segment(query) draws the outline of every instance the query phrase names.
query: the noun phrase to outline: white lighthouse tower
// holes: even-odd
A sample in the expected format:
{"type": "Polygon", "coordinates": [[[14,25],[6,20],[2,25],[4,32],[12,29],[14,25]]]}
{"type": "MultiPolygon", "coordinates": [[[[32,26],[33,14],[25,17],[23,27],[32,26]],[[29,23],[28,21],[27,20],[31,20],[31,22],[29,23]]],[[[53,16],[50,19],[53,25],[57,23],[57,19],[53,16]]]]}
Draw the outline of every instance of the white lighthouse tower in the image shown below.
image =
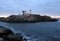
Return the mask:
{"type": "Polygon", "coordinates": [[[29,12],[31,15],[32,12],[30,8],[29,12]]]}

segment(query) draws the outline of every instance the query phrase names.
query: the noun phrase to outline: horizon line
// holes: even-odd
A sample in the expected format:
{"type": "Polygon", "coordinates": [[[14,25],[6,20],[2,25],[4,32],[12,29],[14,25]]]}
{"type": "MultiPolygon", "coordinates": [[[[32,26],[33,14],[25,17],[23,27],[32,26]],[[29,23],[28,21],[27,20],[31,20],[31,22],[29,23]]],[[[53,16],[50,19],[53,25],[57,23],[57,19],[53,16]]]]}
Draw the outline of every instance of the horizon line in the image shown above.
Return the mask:
{"type": "MultiPolygon", "coordinates": [[[[54,15],[47,15],[45,16],[50,16],[52,18],[60,18],[60,16],[54,15]]],[[[8,14],[10,15],[0,15],[0,17],[7,17],[13,14],[8,14]]],[[[45,15],[40,15],[43,16],[45,15]]]]}

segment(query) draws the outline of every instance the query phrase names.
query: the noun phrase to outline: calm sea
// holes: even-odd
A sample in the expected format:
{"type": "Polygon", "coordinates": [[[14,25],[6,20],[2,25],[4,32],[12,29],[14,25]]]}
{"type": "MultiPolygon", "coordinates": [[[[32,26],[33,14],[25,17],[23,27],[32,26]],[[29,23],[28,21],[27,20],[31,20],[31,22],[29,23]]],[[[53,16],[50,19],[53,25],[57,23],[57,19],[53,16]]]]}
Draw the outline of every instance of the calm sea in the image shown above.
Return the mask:
{"type": "Polygon", "coordinates": [[[60,41],[60,24],[60,19],[58,19],[59,21],[57,22],[44,22],[32,23],[10,23],[0,22],[0,26],[4,26],[9,28],[13,30],[14,32],[23,33],[28,37],[31,37],[31,40],[34,41],[60,41]]]}

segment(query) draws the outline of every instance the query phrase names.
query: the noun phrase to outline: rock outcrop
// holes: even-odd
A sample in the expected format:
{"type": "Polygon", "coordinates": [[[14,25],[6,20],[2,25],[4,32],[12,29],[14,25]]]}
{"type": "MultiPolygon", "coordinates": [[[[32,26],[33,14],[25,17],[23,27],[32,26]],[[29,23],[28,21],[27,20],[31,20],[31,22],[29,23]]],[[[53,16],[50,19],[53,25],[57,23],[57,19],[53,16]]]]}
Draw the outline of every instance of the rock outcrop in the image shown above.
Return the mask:
{"type": "Polygon", "coordinates": [[[5,22],[7,19],[3,17],[0,17],[0,21],[1,21],[5,22]]]}
{"type": "Polygon", "coordinates": [[[56,19],[54,19],[49,16],[43,16],[35,14],[31,14],[27,15],[10,15],[9,17],[5,18],[0,18],[0,21],[7,22],[9,22],[12,23],[10,22],[15,23],[26,23],[39,22],[53,22],[58,20],[56,19]]]}
{"type": "Polygon", "coordinates": [[[1,38],[6,37],[10,34],[14,34],[13,31],[12,31],[8,28],[6,28],[2,26],[0,26],[0,37],[3,37],[1,38]]]}
{"type": "Polygon", "coordinates": [[[15,34],[13,31],[5,27],[1,26],[0,27],[0,40],[3,41],[23,41],[24,40],[22,36],[22,35],[15,34]]]}

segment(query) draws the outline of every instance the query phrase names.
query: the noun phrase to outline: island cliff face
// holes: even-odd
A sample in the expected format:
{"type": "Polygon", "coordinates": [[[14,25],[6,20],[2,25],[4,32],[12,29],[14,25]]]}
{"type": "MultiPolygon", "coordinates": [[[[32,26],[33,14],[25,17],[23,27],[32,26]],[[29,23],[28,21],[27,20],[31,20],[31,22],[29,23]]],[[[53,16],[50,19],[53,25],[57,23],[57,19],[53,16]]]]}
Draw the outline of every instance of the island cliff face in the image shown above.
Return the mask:
{"type": "Polygon", "coordinates": [[[27,15],[10,15],[9,17],[5,18],[0,18],[0,21],[8,22],[17,23],[26,23],[39,22],[53,22],[58,20],[56,19],[54,19],[49,16],[43,16],[35,14],[29,14],[27,15]]]}

